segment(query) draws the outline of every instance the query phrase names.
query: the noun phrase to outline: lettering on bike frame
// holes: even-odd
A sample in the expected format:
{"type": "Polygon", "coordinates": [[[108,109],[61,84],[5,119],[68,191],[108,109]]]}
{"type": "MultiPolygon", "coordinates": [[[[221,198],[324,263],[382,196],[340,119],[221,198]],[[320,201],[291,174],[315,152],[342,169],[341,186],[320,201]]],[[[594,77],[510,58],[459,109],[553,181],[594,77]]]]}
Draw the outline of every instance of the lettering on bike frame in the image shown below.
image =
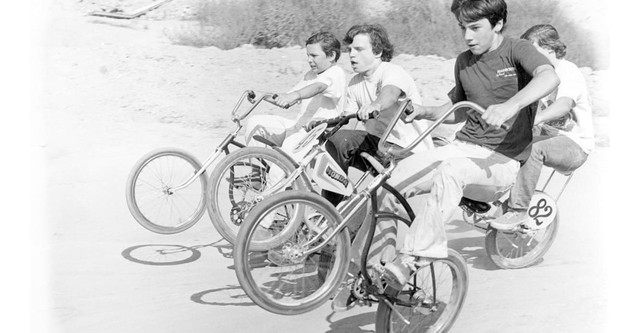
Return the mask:
{"type": "Polygon", "coordinates": [[[557,208],[557,204],[553,198],[544,192],[536,192],[532,198],[530,205],[527,211],[530,219],[527,223],[527,227],[533,230],[546,228],[556,218],[557,208]]]}
{"type": "Polygon", "coordinates": [[[323,189],[343,195],[349,195],[353,193],[353,185],[349,181],[347,176],[327,152],[321,152],[316,158],[316,164],[312,173],[312,179],[323,189]]]}

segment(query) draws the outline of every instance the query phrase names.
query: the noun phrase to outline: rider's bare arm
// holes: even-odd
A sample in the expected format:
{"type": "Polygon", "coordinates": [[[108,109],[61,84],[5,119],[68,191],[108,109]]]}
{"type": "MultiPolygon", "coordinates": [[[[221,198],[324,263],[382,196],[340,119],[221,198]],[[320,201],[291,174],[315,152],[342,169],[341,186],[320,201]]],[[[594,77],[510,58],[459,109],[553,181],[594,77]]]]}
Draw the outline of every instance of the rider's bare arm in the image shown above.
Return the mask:
{"type": "MultiPolygon", "coordinates": [[[[429,120],[437,120],[453,106],[451,100],[447,100],[444,104],[437,106],[425,106],[414,104],[414,111],[403,120],[406,122],[410,122],[414,120],[428,119],[429,120]]],[[[467,114],[465,109],[459,109],[445,119],[444,123],[459,123],[465,121],[467,118],[467,114]]]]}
{"type": "Polygon", "coordinates": [[[287,105],[291,105],[301,100],[313,97],[323,92],[327,89],[328,85],[324,83],[319,82],[315,82],[300,89],[289,93],[283,94],[279,94],[275,100],[278,105],[282,107],[287,105]]]}
{"type": "Polygon", "coordinates": [[[559,85],[560,81],[555,71],[551,65],[546,64],[538,67],[533,71],[533,78],[525,87],[504,103],[492,105],[488,107],[482,117],[488,124],[498,127],[502,125],[507,120],[515,116],[521,109],[530,104],[537,101],[550,93],[559,85]]]}
{"type": "Polygon", "coordinates": [[[375,111],[379,112],[383,110],[387,109],[397,102],[398,100],[404,93],[401,89],[393,85],[385,85],[380,91],[375,101],[374,100],[371,104],[362,106],[358,111],[358,118],[364,120],[369,119],[370,114],[375,111]]]}
{"type": "Polygon", "coordinates": [[[554,102],[544,110],[539,110],[536,115],[535,119],[534,124],[535,125],[559,118],[565,115],[570,112],[572,108],[576,105],[574,100],[568,97],[560,97],[554,102]]]}

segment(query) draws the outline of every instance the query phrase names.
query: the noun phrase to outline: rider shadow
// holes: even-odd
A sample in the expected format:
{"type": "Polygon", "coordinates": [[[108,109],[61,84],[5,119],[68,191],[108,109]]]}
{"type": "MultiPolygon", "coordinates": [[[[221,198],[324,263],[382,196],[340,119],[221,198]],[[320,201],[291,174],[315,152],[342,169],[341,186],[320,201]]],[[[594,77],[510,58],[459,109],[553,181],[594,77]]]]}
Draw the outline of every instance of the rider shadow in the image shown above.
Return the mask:
{"type": "Polygon", "coordinates": [[[213,289],[202,291],[192,295],[190,299],[194,302],[199,304],[217,306],[241,306],[245,307],[250,306],[255,306],[255,303],[252,302],[244,292],[240,286],[236,285],[227,285],[226,287],[213,289]]]}
{"type": "Polygon", "coordinates": [[[331,317],[336,313],[332,312],[326,319],[330,325],[330,329],[324,333],[370,333],[376,331],[373,329],[363,329],[363,327],[375,325],[376,313],[377,312],[373,311],[343,318],[333,322],[331,317]]]}
{"type": "Polygon", "coordinates": [[[216,245],[225,239],[221,239],[212,243],[192,246],[186,246],[175,244],[150,244],[138,245],[127,248],[121,252],[122,256],[129,261],[140,264],[156,266],[165,266],[186,264],[198,260],[201,256],[199,249],[210,246],[217,248],[220,253],[226,258],[233,258],[232,252],[228,249],[232,247],[228,245],[216,245]]]}

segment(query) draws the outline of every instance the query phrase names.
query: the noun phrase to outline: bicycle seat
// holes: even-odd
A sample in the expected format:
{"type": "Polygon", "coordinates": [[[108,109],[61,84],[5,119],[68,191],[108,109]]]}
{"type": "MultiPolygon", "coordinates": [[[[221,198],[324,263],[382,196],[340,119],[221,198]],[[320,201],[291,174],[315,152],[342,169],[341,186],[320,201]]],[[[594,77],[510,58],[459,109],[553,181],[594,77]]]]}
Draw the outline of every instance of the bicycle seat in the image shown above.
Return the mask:
{"type": "Polygon", "coordinates": [[[275,147],[278,146],[277,144],[259,135],[254,135],[252,138],[258,142],[259,142],[266,145],[271,147],[275,147]]]}
{"type": "Polygon", "coordinates": [[[479,201],[474,200],[466,197],[462,197],[461,202],[460,200],[459,206],[465,206],[477,213],[484,213],[490,210],[491,206],[487,203],[479,201]]]}

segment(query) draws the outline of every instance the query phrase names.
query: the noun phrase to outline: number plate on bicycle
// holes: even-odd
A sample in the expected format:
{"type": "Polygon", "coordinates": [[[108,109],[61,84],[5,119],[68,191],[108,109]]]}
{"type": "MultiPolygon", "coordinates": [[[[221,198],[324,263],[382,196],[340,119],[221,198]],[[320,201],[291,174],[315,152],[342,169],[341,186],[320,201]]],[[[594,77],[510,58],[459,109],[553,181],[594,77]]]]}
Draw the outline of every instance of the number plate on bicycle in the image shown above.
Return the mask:
{"type": "Polygon", "coordinates": [[[304,136],[294,147],[292,151],[295,154],[306,149],[306,148],[315,143],[319,136],[325,131],[327,127],[327,123],[323,123],[315,127],[304,136]]]}
{"type": "Polygon", "coordinates": [[[533,230],[546,228],[549,224],[553,222],[557,214],[557,206],[555,200],[547,194],[543,192],[536,192],[531,201],[528,211],[527,210],[530,220],[525,224],[528,228],[533,230]]]}

